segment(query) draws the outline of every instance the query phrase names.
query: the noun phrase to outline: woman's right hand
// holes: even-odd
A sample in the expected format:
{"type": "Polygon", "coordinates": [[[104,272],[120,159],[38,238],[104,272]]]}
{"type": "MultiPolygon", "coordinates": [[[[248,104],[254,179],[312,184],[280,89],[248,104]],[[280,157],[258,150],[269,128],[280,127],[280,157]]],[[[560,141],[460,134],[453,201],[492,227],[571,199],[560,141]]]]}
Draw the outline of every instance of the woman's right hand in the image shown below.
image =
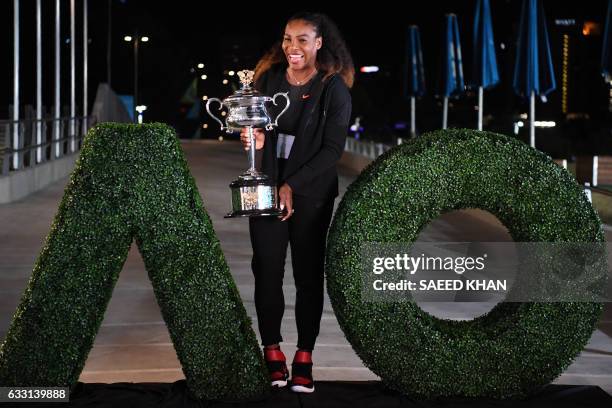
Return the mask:
{"type": "MultiPolygon", "coordinates": [[[[265,134],[262,128],[254,128],[253,130],[255,141],[255,147],[257,151],[263,148],[265,139],[265,134]]],[[[246,128],[242,128],[240,135],[240,139],[245,150],[250,150],[250,142],[248,132],[248,128],[244,127],[246,128]]]]}

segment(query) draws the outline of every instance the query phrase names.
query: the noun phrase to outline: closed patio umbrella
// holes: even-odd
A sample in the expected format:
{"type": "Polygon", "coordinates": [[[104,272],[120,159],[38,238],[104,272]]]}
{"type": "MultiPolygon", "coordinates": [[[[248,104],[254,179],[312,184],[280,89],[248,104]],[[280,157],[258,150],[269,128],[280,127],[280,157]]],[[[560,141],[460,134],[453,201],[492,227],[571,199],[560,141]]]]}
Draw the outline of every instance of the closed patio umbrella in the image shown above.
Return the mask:
{"type": "Polygon", "coordinates": [[[443,58],[443,71],[441,92],[444,98],[443,113],[442,129],[446,129],[448,120],[448,101],[449,97],[463,92],[465,87],[463,74],[461,48],[457,18],[456,14],[446,14],[446,31],[443,58]]]}
{"type": "Polygon", "coordinates": [[[411,125],[410,129],[412,137],[416,136],[416,127],[415,123],[416,107],[416,97],[425,95],[425,82],[423,58],[419,30],[417,26],[414,25],[409,27],[406,45],[407,71],[406,84],[406,94],[410,96],[411,106],[411,125]]]}
{"type": "Polygon", "coordinates": [[[498,83],[499,79],[491,17],[489,0],[477,0],[474,23],[473,38],[473,86],[478,87],[478,130],[482,130],[483,122],[483,90],[491,87],[498,83]]]}
{"type": "Polygon", "coordinates": [[[539,0],[524,0],[522,6],[513,84],[514,89],[517,94],[524,97],[529,97],[530,103],[529,121],[530,127],[530,145],[535,148],[535,96],[545,96],[556,88],[556,85],[543,7],[539,0]]]}

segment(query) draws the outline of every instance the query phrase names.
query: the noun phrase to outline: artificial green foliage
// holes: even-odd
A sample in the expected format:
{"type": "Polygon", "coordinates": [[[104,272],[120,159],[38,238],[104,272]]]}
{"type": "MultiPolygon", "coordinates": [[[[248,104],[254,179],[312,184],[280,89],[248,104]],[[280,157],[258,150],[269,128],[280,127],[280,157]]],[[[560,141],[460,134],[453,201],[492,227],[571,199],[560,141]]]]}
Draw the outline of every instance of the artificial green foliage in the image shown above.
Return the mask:
{"type": "Polygon", "coordinates": [[[265,394],[269,388],[266,371],[256,338],[214,231],[186,162],[175,132],[163,124],[132,125],[100,124],[89,132],[47,239],[35,265],[33,273],[0,351],[0,384],[7,386],[73,386],[78,379],[101,323],[115,284],[132,242],[136,240],[154,289],[162,313],[191,391],[199,398],[251,398],[265,394]]]}
{"type": "Polygon", "coordinates": [[[545,155],[514,139],[497,134],[467,130],[449,130],[433,132],[390,150],[370,165],[348,189],[337,211],[329,234],[326,261],[326,271],[329,295],[341,328],[363,362],[391,388],[421,398],[452,396],[508,398],[524,396],[553,380],[568,366],[590,338],[602,309],[601,303],[499,303],[487,314],[468,321],[452,321],[436,318],[423,311],[413,302],[366,302],[361,299],[361,276],[360,251],[362,244],[376,242],[385,243],[414,242],[422,228],[442,214],[456,209],[477,208],[491,212],[505,225],[515,242],[604,242],[604,237],[599,219],[582,190],[569,173],[545,155]]]}

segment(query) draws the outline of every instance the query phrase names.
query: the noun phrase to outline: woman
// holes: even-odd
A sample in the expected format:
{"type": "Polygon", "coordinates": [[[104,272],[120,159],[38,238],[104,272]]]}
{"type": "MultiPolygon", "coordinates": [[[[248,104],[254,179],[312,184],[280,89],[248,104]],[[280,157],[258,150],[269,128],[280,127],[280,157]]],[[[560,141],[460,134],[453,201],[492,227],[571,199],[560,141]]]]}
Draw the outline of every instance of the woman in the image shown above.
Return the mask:
{"type": "MultiPolygon", "coordinates": [[[[335,198],[338,194],[338,181],[336,165],[343,151],[351,112],[351,99],[349,91],[354,79],[354,69],[351,56],[336,26],[327,16],[316,13],[299,13],[290,18],[286,25],[282,41],[270,50],[259,62],[255,70],[256,87],[265,94],[272,95],[278,92],[289,92],[290,108],[280,119],[278,128],[273,131],[255,130],[255,140],[262,171],[278,183],[280,208],[287,211],[280,218],[270,217],[250,218],[249,224],[253,252],[252,267],[255,278],[255,302],[265,359],[273,386],[284,387],[289,379],[285,356],[278,345],[282,340],[280,329],[285,306],[282,287],[287,244],[291,245],[291,254],[296,293],[295,315],[298,332],[297,350],[292,365],[291,389],[296,392],[313,392],[312,353],[319,330],[324,298],[324,257],[327,231],[331,219],[335,198]]],[[[250,145],[245,128],[240,134],[246,150],[250,145]]],[[[270,108],[271,117],[275,117],[283,106],[270,108]]]]}

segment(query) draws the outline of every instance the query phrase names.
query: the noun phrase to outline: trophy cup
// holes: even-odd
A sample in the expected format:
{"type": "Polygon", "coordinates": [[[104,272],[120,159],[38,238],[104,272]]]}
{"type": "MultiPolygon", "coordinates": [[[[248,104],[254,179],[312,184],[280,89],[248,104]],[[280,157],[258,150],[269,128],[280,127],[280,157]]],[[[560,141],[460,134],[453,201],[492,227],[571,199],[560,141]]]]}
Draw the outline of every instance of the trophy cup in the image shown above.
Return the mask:
{"type": "Polygon", "coordinates": [[[210,98],[206,104],[206,109],[209,115],[221,125],[221,130],[231,133],[247,127],[250,142],[249,159],[250,168],[230,183],[231,192],[232,210],[224,218],[259,216],[281,216],[282,212],[278,207],[277,185],[266,175],[257,171],[255,167],[255,151],[254,128],[263,128],[270,130],[277,126],[279,117],[283,115],[289,107],[290,101],[287,93],[277,93],[272,97],[263,95],[249,85],[253,82],[254,71],[244,70],[237,73],[243,87],[222,101],[217,98],[210,98]],[[286,105],[273,122],[268,113],[264,104],[271,102],[277,106],[276,99],[282,95],[286,100],[286,105]],[[225,124],[210,111],[211,102],[218,102],[220,111],[224,105],[228,108],[228,112],[225,124]]]}

